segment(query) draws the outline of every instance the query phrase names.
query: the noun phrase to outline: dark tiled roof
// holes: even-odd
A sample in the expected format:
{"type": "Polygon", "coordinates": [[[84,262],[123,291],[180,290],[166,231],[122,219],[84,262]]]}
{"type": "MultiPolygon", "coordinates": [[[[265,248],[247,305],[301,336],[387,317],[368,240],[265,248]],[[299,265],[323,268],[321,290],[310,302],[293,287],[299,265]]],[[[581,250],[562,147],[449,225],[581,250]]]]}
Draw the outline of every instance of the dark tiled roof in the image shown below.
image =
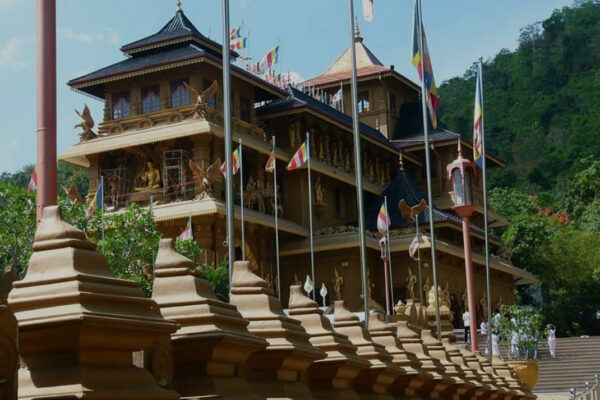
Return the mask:
{"type": "Polygon", "coordinates": [[[72,86],[77,84],[132,72],[152,67],[198,57],[207,54],[205,51],[193,44],[188,45],[171,49],[165,49],[165,51],[148,53],[137,55],[98,70],[83,76],[73,79],[67,83],[72,86]]]}
{"type": "Polygon", "coordinates": [[[173,18],[164,26],[157,33],[123,46],[120,50],[126,53],[134,53],[140,49],[150,46],[155,46],[163,42],[169,42],[175,40],[187,38],[198,41],[205,46],[212,52],[216,54],[221,54],[221,45],[217,43],[200,33],[197,29],[181,10],[178,10],[173,18]]]}
{"type": "MultiPolygon", "coordinates": [[[[429,141],[436,143],[450,141],[455,141],[462,137],[460,134],[443,129],[437,129],[429,133],[429,141]]],[[[392,141],[397,147],[402,148],[411,147],[417,145],[423,145],[424,140],[423,131],[418,134],[414,135],[400,138],[392,141]]],[[[465,140],[463,137],[463,141],[465,140]]]]}
{"type": "MultiPolygon", "coordinates": [[[[403,198],[409,206],[413,206],[419,203],[423,199],[427,200],[424,195],[404,170],[400,170],[396,175],[392,181],[384,190],[378,199],[370,205],[365,214],[365,222],[367,230],[377,231],[377,217],[380,209],[384,201],[384,197],[387,196],[388,210],[391,222],[391,229],[404,228],[408,226],[401,214],[397,205],[403,198]]],[[[463,222],[457,216],[440,210],[434,207],[433,210],[434,223],[452,223],[461,226],[463,222]]],[[[424,212],[419,215],[419,225],[429,224],[430,212],[430,208],[428,205],[424,212]]],[[[480,234],[484,233],[482,229],[474,225],[471,225],[472,231],[480,234]]]]}
{"type": "MultiPolygon", "coordinates": [[[[338,82],[348,80],[351,78],[351,71],[342,71],[337,73],[325,74],[315,77],[301,83],[304,86],[317,86],[326,85],[334,82],[338,82]]],[[[359,68],[357,71],[357,78],[361,78],[379,74],[384,73],[391,72],[392,70],[383,66],[379,65],[373,65],[367,67],[359,68]]]]}
{"type": "MultiPolygon", "coordinates": [[[[288,86],[288,98],[276,100],[268,104],[257,109],[257,115],[265,115],[303,107],[308,107],[351,128],[353,123],[352,117],[330,106],[291,86],[288,86]]],[[[380,131],[364,123],[360,123],[360,132],[366,135],[390,148],[394,147],[380,131]]]]}

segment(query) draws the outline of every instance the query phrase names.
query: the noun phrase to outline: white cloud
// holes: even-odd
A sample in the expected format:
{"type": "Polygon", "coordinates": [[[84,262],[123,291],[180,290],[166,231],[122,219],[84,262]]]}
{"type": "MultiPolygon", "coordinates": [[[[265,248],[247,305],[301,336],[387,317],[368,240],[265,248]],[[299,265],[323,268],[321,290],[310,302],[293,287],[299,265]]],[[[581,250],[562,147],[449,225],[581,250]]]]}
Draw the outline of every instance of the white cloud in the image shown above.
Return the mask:
{"type": "Polygon", "coordinates": [[[115,44],[119,43],[119,37],[116,31],[108,27],[104,27],[101,31],[97,32],[76,32],[69,28],[59,28],[57,32],[59,36],[65,39],[83,43],[100,42],[107,42],[115,44]]]}
{"type": "Polygon", "coordinates": [[[15,5],[23,2],[23,0],[0,0],[0,9],[6,9],[11,7],[15,5]]]}
{"type": "MultiPolygon", "coordinates": [[[[23,38],[16,37],[10,39],[4,43],[0,45],[0,69],[3,67],[7,67],[20,68],[25,66],[28,64],[22,60],[22,50],[23,46],[27,41],[23,38]]],[[[0,0],[1,1],[7,1],[5,0],[0,0]]]]}

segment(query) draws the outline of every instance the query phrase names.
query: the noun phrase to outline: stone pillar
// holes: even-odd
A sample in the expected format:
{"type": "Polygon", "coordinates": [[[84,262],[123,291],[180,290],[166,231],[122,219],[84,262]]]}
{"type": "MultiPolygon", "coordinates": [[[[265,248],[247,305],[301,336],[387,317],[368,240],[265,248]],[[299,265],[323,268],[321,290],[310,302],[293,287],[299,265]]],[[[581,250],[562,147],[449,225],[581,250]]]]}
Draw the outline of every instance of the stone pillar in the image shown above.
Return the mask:
{"type": "MultiPolygon", "coordinates": [[[[96,245],[87,241],[83,232],[64,222],[58,205],[46,208],[34,238],[33,253],[30,260],[27,274],[23,280],[15,282],[7,301],[18,322],[21,367],[19,371],[19,399],[60,398],[117,400],[134,398],[174,400],[179,398],[179,394],[160,388],[150,371],[133,366],[133,353],[148,348],[157,339],[178,329],[175,323],[163,319],[155,302],[145,297],[137,283],[116,278],[110,269],[106,258],[96,251],[96,245]]],[[[155,369],[168,375],[171,366],[168,354],[155,369]]]]}
{"type": "Polygon", "coordinates": [[[249,270],[249,263],[245,261],[234,262],[230,303],[237,306],[243,317],[250,321],[248,328],[251,333],[266,340],[268,344],[266,350],[254,352],[248,360],[248,379],[253,390],[258,394],[269,399],[315,400],[307,386],[301,382],[309,366],[315,361],[325,357],[325,353],[316,349],[310,344],[308,335],[297,320],[287,317],[284,313],[280,302],[267,287],[267,282],[249,270]]]}
{"type": "Polygon", "coordinates": [[[310,336],[310,342],[318,349],[327,352],[326,359],[317,360],[311,364],[308,370],[311,391],[318,400],[359,400],[358,394],[353,390],[353,381],[360,371],[370,367],[370,363],[357,356],[356,352],[357,348],[343,335],[334,331],[329,320],[318,307],[316,302],[304,295],[300,285],[292,285],[290,289],[289,308],[289,315],[301,322],[302,326],[310,336]]]}
{"type": "Polygon", "coordinates": [[[264,350],[267,342],[251,334],[247,329],[248,321],[244,319],[234,306],[218,300],[209,283],[204,279],[201,271],[195,268],[193,262],[175,251],[173,239],[162,239],[156,259],[152,298],[157,302],[163,316],[180,324],[181,328],[171,335],[173,351],[174,366],[173,387],[185,398],[194,398],[217,397],[221,399],[260,399],[252,395],[247,383],[240,375],[249,356],[255,351],[264,350]]]}
{"type": "Polygon", "coordinates": [[[420,364],[422,369],[432,375],[433,379],[428,381],[417,391],[424,396],[428,396],[432,398],[438,398],[443,397],[442,393],[446,392],[455,381],[445,373],[444,369],[439,362],[431,357],[423,344],[420,333],[421,322],[418,318],[417,313],[413,311],[411,302],[406,306],[405,315],[397,315],[395,324],[397,327],[397,336],[406,352],[408,357],[417,360],[420,364]]]}
{"type": "Polygon", "coordinates": [[[384,347],[373,342],[369,334],[363,327],[357,316],[356,316],[347,309],[343,300],[339,300],[334,302],[334,330],[347,336],[351,343],[357,346],[357,355],[370,363],[370,367],[360,372],[358,376],[355,380],[355,389],[360,392],[362,397],[378,399],[394,399],[389,393],[390,387],[404,372],[392,363],[392,356],[386,351],[384,347]]]}
{"type": "Polygon", "coordinates": [[[404,394],[406,396],[415,396],[420,389],[428,383],[433,382],[434,376],[422,369],[421,365],[414,355],[409,354],[404,350],[400,341],[395,335],[395,325],[385,323],[379,318],[377,313],[371,313],[369,321],[369,334],[374,342],[383,346],[392,356],[392,362],[404,371],[404,374],[393,383],[391,389],[392,393],[404,394]]]}
{"type": "MultiPolygon", "coordinates": [[[[17,374],[18,368],[17,337],[18,331],[16,319],[6,306],[0,301],[0,400],[13,400],[17,398],[17,374]]],[[[0,291],[0,300],[2,296],[0,291]]]]}

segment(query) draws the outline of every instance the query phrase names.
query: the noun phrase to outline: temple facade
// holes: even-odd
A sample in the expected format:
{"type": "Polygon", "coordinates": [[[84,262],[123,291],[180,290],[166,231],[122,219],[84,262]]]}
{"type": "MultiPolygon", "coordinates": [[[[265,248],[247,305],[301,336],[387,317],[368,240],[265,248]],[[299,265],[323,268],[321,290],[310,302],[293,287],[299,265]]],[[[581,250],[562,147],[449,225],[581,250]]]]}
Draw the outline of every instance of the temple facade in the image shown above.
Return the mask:
{"type": "MultiPolygon", "coordinates": [[[[158,226],[164,237],[177,237],[192,218],[194,237],[207,264],[216,265],[226,260],[225,185],[219,167],[225,158],[224,143],[221,45],[200,33],[181,9],[156,33],[122,47],[125,60],[69,81],[69,87],[104,102],[104,114],[96,132],[85,126],[81,141],[64,151],[59,160],[88,169],[92,197],[102,178],[106,210],[111,213],[134,202],[152,208],[158,226]]],[[[243,249],[251,271],[261,276],[272,290],[276,284],[275,233],[274,213],[279,212],[281,302],[288,309],[289,285],[304,281],[310,270],[308,190],[313,191],[315,287],[327,286],[327,305],[342,299],[351,312],[361,309],[361,280],[355,187],[350,85],[350,52],[347,48],[322,75],[282,89],[233,64],[231,68],[233,139],[242,143],[242,183],[239,174],[234,177],[236,235],[236,254],[241,259],[243,249]],[[305,139],[306,132],[310,133],[312,187],[308,187],[305,168],[286,172],[286,164],[305,139]],[[265,171],[265,165],[274,145],[280,199],[276,204],[273,194],[273,175],[265,171]],[[329,98],[341,89],[343,100],[333,105],[329,98]],[[245,243],[241,244],[241,206],[244,213],[245,243]]],[[[401,200],[409,208],[422,203],[426,186],[424,149],[418,85],[384,64],[367,48],[357,28],[355,36],[358,68],[358,89],[364,197],[366,211],[369,293],[375,303],[384,304],[384,270],[379,251],[376,215],[386,197],[391,218],[391,254],[394,300],[425,298],[433,282],[429,244],[429,219],[433,217],[437,239],[438,283],[453,315],[464,312],[466,299],[461,220],[452,211],[452,188],[446,177],[446,165],[456,158],[459,141],[467,152],[473,144],[462,135],[440,128],[430,131],[434,198],[434,207],[426,207],[413,219],[399,208],[401,200]],[[420,261],[415,261],[407,252],[415,235],[417,222],[421,231],[420,261]]],[[[515,285],[537,283],[536,277],[494,254],[490,259],[493,305],[512,302],[515,285]]],[[[472,237],[478,307],[483,318],[485,299],[485,257],[480,178],[474,182],[476,213],[472,219],[472,237]]],[[[490,209],[491,227],[507,225],[507,220],[490,209]]],[[[503,168],[503,161],[488,154],[488,167],[503,168]]],[[[501,248],[500,238],[490,236],[492,248],[501,248]]]]}

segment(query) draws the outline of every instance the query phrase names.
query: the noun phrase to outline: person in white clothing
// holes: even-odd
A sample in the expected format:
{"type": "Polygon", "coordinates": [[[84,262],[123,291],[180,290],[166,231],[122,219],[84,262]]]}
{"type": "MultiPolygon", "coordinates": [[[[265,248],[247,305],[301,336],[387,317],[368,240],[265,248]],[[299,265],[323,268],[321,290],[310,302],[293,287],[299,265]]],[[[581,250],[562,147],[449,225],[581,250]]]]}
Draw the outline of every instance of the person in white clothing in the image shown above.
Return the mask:
{"type": "Polygon", "coordinates": [[[481,336],[486,338],[485,352],[485,354],[489,354],[489,343],[488,326],[487,321],[482,321],[480,325],[481,336]]]}
{"type": "Polygon", "coordinates": [[[465,343],[470,343],[470,317],[469,312],[467,309],[462,315],[464,326],[465,343]]]}
{"type": "Polygon", "coordinates": [[[556,358],[556,329],[555,325],[549,323],[548,328],[548,346],[551,358],[556,358]]]}

